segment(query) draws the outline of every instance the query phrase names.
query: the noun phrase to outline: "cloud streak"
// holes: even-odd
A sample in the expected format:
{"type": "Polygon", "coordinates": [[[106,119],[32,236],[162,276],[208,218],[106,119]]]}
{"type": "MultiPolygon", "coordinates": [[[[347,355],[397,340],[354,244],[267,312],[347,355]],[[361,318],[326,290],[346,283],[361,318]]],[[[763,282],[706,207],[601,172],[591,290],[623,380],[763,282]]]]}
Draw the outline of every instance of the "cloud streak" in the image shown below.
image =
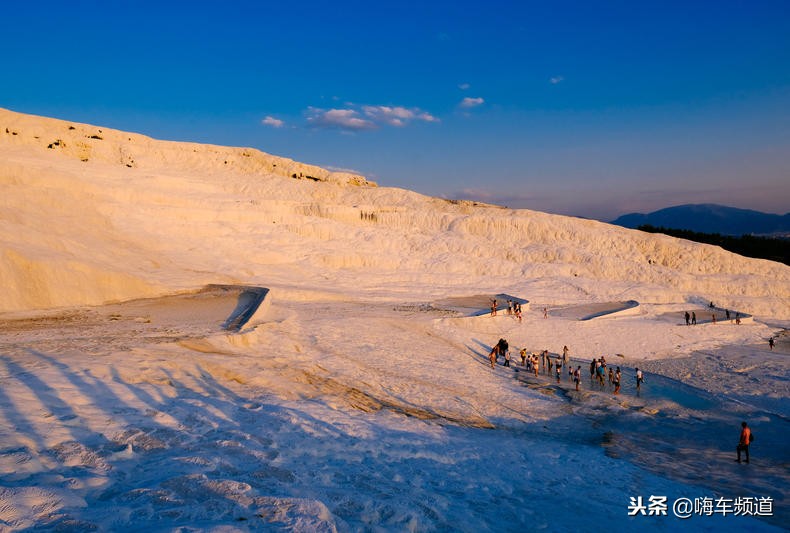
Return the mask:
{"type": "Polygon", "coordinates": [[[358,131],[374,129],[377,127],[372,121],[361,118],[356,110],[350,109],[331,109],[327,110],[318,108],[309,107],[306,112],[308,125],[318,128],[334,129],[338,129],[350,131],[358,131]]]}
{"type": "Polygon", "coordinates": [[[400,106],[368,105],[357,106],[349,104],[347,108],[339,109],[325,109],[310,107],[305,112],[307,124],[312,127],[326,129],[338,129],[346,131],[361,131],[377,129],[384,126],[403,127],[413,122],[439,122],[438,118],[429,113],[418,108],[408,108],[400,106]]]}
{"type": "Polygon", "coordinates": [[[271,116],[267,116],[261,120],[261,124],[276,128],[280,128],[285,125],[284,121],[275,118],[271,116]]]}
{"type": "Polygon", "coordinates": [[[466,97],[460,102],[459,106],[463,109],[470,109],[481,105],[486,101],[481,97],[466,97]]]}

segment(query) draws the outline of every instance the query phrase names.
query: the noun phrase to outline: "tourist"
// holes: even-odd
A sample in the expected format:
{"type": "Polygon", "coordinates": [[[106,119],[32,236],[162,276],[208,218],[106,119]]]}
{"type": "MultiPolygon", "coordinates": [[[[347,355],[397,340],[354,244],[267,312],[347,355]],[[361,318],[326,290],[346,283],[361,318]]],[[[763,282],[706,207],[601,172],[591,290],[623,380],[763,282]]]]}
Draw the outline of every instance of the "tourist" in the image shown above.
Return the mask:
{"type": "Polygon", "coordinates": [[[688,311],[686,311],[685,314],[685,322],[688,327],[690,324],[690,315],[688,311]]]}
{"type": "Polygon", "coordinates": [[[737,462],[741,464],[741,451],[745,452],[745,462],[748,463],[750,462],[749,451],[749,447],[753,439],[750,428],[744,420],[741,425],[742,427],[741,431],[738,445],[736,449],[737,451],[737,462]]]}
{"type": "Polygon", "coordinates": [[[641,386],[641,385],[644,381],[644,377],[643,373],[640,369],[636,368],[636,386],[637,390],[640,390],[641,386]]]}
{"type": "Polygon", "coordinates": [[[619,394],[621,378],[621,371],[619,367],[617,367],[614,377],[614,393],[615,395],[619,394]]]}
{"type": "Polygon", "coordinates": [[[581,378],[581,366],[579,365],[575,371],[573,376],[574,378],[575,385],[576,391],[579,391],[580,384],[581,378]]]}
{"type": "Polygon", "coordinates": [[[694,311],[692,312],[691,321],[692,325],[696,325],[697,323],[696,317],[696,313],[694,311]]]}
{"type": "Polygon", "coordinates": [[[773,350],[775,343],[774,338],[772,337],[770,337],[768,343],[769,343],[769,347],[771,351],[773,350]]]}

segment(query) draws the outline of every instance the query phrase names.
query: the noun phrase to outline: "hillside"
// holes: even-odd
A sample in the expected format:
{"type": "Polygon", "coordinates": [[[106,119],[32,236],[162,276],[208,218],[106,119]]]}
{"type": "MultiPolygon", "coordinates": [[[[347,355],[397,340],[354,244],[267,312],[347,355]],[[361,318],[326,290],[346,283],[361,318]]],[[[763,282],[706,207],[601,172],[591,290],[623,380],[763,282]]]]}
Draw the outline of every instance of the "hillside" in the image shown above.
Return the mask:
{"type": "Polygon", "coordinates": [[[790,213],[783,215],[770,214],[752,210],[742,209],[712,204],[690,204],[670,207],[646,214],[638,213],[632,213],[619,217],[611,223],[633,229],[646,225],[674,229],[679,229],[703,233],[714,233],[737,236],[754,234],[758,235],[781,234],[790,233],[790,213]]]}
{"type": "Polygon", "coordinates": [[[159,141],[139,135],[1,110],[0,115],[0,244],[2,252],[0,279],[5,290],[0,312],[89,304],[189,290],[211,283],[235,283],[321,291],[374,290],[383,295],[428,299],[458,293],[458,284],[474,278],[470,293],[508,288],[526,294],[571,288],[580,300],[630,299],[657,303],[710,300],[754,314],[790,319],[790,268],[771,262],[744,258],[714,247],[575,218],[432,198],[396,188],[379,187],[360,176],[333,172],[248,149],[159,141]]]}

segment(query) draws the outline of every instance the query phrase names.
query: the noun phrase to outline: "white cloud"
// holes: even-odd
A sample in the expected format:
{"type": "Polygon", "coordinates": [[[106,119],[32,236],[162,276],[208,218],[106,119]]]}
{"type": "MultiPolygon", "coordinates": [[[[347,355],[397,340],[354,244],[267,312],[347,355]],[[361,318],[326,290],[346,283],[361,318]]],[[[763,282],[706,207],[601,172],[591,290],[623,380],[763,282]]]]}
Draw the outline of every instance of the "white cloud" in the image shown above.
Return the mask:
{"type": "Polygon", "coordinates": [[[270,116],[266,116],[261,122],[262,124],[276,128],[280,128],[284,126],[284,121],[275,118],[270,116]]]}
{"type": "Polygon", "coordinates": [[[373,129],[377,127],[374,122],[359,117],[359,113],[355,110],[351,109],[330,109],[328,110],[310,107],[307,111],[307,123],[315,127],[324,128],[333,128],[354,131],[373,129]]]}
{"type": "Polygon", "coordinates": [[[409,121],[418,120],[428,122],[438,122],[438,119],[432,115],[419,109],[415,108],[410,109],[398,106],[373,106],[367,105],[362,107],[362,110],[366,116],[375,122],[397,127],[405,126],[409,121]]]}
{"type": "Polygon", "coordinates": [[[563,80],[564,82],[564,77],[562,76],[556,76],[549,79],[550,83],[554,85],[561,83],[563,80]]]}
{"type": "Polygon", "coordinates": [[[462,90],[467,90],[472,86],[468,83],[462,83],[458,85],[458,88],[462,90]]]}
{"type": "Polygon", "coordinates": [[[325,166],[324,168],[334,172],[340,172],[358,175],[364,175],[364,173],[355,169],[349,168],[330,166],[325,166]]]}
{"type": "Polygon", "coordinates": [[[474,97],[476,98],[469,97],[465,97],[459,105],[461,108],[468,109],[484,104],[484,99],[480,97],[474,97]]]}
{"type": "Polygon", "coordinates": [[[349,104],[346,109],[324,109],[309,107],[305,113],[307,122],[311,126],[321,128],[334,128],[349,131],[357,131],[374,129],[384,126],[403,127],[414,121],[433,122],[439,122],[438,118],[429,113],[418,108],[407,108],[400,106],[366,105],[359,105],[349,104]]]}

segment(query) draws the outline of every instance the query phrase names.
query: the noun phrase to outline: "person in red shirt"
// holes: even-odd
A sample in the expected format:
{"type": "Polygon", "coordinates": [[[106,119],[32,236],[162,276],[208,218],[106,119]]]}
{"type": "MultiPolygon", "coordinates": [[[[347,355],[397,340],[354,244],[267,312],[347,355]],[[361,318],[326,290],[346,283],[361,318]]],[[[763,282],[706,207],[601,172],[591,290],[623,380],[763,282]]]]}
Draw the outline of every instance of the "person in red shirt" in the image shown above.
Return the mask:
{"type": "Polygon", "coordinates": [[[744,451],[745,453],[745,462],[749,464],[749,446],[752,440],[751,435],[751,431],[746,422],[745,421],[741,423],[742,429],[740,435],[739,443],[736,449],[737,451],[737,462],[741,464],[741,452],[744,451]]]}

